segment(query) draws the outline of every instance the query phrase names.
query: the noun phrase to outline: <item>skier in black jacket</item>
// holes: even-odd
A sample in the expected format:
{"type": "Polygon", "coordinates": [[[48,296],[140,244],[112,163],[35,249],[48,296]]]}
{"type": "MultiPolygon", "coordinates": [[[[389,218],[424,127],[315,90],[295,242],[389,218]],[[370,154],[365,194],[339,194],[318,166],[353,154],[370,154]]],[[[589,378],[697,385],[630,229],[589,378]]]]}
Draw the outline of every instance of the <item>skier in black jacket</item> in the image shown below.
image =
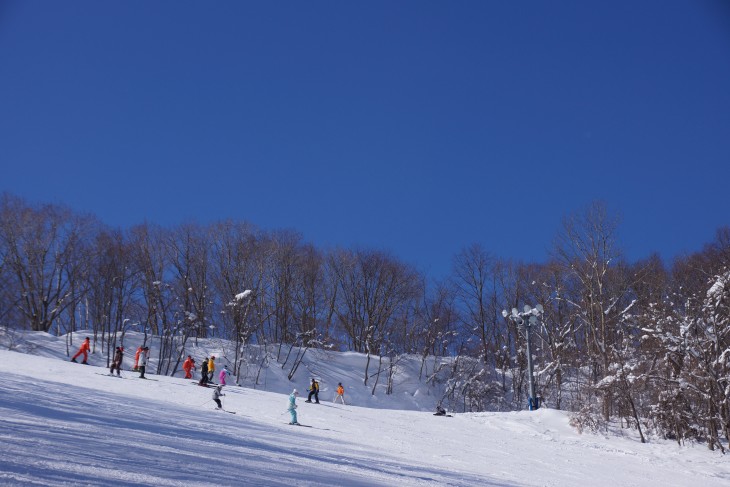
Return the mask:
{"type": "Polygon", "coordinates": [[[207,386],[208,380],[208,359],[207,357],[202,361],[201,366],[201,378],[199,382],[199,385],[203,386],[207,386]]]}
{"type": "Polygon", "coordinates": [[[115,368],[117,376],[120,376],[120,372],[123,359],[123,355],[124,347],[116,347],[115,354],[112,363],[110,367],[110,375],[113,375],[115,368]]]}

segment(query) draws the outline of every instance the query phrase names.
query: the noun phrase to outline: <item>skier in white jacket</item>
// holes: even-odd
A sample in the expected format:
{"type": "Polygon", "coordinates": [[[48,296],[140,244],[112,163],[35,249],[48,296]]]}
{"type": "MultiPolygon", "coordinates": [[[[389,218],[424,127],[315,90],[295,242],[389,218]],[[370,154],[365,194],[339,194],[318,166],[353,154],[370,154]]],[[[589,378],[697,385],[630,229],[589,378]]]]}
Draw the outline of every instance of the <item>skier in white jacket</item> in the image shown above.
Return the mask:
{"type": "Polygon", "coordinates": [[[297,390],[295,388],[291,394],[290,393],[289,400],[289,405],[288,410],[291,416],[291,420],[289,424],[298,425],[297,418],[296,407],[297,409],[296,401],[296,397],[299,395],[297,390]]]}
{"type": "Polygon", "coordinates": [[[221,385],[217,385],[214,389],[212,397],[214,401],[215,401],[217,405],[217,409],[223,409],[222,404],[220,398],[221,396],[225,396],[226,395],[221,392],[221,390],[223,386],[221,385]]]}

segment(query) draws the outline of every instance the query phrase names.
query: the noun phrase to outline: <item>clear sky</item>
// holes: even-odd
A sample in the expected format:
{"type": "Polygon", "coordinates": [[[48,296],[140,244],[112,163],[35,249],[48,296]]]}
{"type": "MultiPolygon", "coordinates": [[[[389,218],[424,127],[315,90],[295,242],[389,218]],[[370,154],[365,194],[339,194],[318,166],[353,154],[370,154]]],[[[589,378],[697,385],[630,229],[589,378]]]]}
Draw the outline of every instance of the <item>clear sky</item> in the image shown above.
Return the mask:
{"type": "Polygon", "coordinates": [[[168,227],[185,221],[246,220],[266,229],[295,229],[320,248],[339,246],[383,249],[435,276],[447,272],[454,253],[477,242],[500,257],[543,262],[563,217],[599,199],[622,218],[619,241],[632,262],[657,251],[666,259],[701,248],[730,217],[730,2],[706,0],[460,2],[398,1],[368,2],[0,1],[0,188],[35,202],[63,203],[80,212],[92,212],[109,225],[127,227],[147,220],[168,227]]]}

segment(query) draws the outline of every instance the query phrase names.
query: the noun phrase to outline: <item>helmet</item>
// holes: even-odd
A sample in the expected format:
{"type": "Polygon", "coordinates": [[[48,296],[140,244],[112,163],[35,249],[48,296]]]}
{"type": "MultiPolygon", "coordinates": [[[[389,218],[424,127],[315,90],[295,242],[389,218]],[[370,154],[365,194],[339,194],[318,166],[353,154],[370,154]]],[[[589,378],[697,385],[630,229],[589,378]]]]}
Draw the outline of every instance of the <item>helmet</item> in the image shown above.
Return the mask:
{"type": "Polygon", "coordinates": [[[292,394],[297,395],[298,395],[298,393],[297,389],[294,389],[292,393],[292,394]]]}
{"type": "Polygon", "coordinates": [[[209,358],[214,359],[215,359],[215,356],[212,356],[209,358]]]}
{"type": "Polygon", "coordinates": [[[219,384],[215,387],[219,390],[224,386],[221,384],[219,384]]]}

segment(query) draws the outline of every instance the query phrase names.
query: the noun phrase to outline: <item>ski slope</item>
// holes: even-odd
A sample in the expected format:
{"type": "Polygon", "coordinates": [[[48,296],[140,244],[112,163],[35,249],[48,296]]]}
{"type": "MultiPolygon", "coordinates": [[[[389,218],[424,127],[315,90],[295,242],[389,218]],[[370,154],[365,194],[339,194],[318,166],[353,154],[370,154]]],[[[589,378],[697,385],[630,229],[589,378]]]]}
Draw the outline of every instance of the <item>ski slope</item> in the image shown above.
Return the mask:
{"type": "MultiPolygon", "coordinates": [[[[332,396],[323,391],[321,404],[305,404],[307,376],[292,384],[270,378],[268,390],[229,386],[224,389],[223,406],[236,415],[214,410],[211,389],[200,387],[185,379],[146,374],[154,380],[141,380],[132,372],[123,372],[124,378],[108,377],[106,368],[69,363],[64,354],[63,340],[39,333],[32,354],[0,350],[0,372],[4,378],[0,401],[0,485],[245,486],[561,486],[730,486],[730,459],[699,444],[680,447],[674,442],[655,439],[644,445],[631,436],[579,434],[569,426],[567,413],[546,409],[530,412],[457,414],[447,419],[413,407],[415,393],[405,393],[378,399],[385,407],[344,406],[331,403],[332,396]],[[298,402],[299,421],[311,428],[288,425],[287,400],[293,386],[303,393],[298,402]]],[[[327,362],[327,375],[349,377],[353,370],[336,370],[337,364],[348,366],[350,354],[338,355],[327,362]]],[[[92,356],[90,363],[102,363],[101,357],[92,356]]]]}

